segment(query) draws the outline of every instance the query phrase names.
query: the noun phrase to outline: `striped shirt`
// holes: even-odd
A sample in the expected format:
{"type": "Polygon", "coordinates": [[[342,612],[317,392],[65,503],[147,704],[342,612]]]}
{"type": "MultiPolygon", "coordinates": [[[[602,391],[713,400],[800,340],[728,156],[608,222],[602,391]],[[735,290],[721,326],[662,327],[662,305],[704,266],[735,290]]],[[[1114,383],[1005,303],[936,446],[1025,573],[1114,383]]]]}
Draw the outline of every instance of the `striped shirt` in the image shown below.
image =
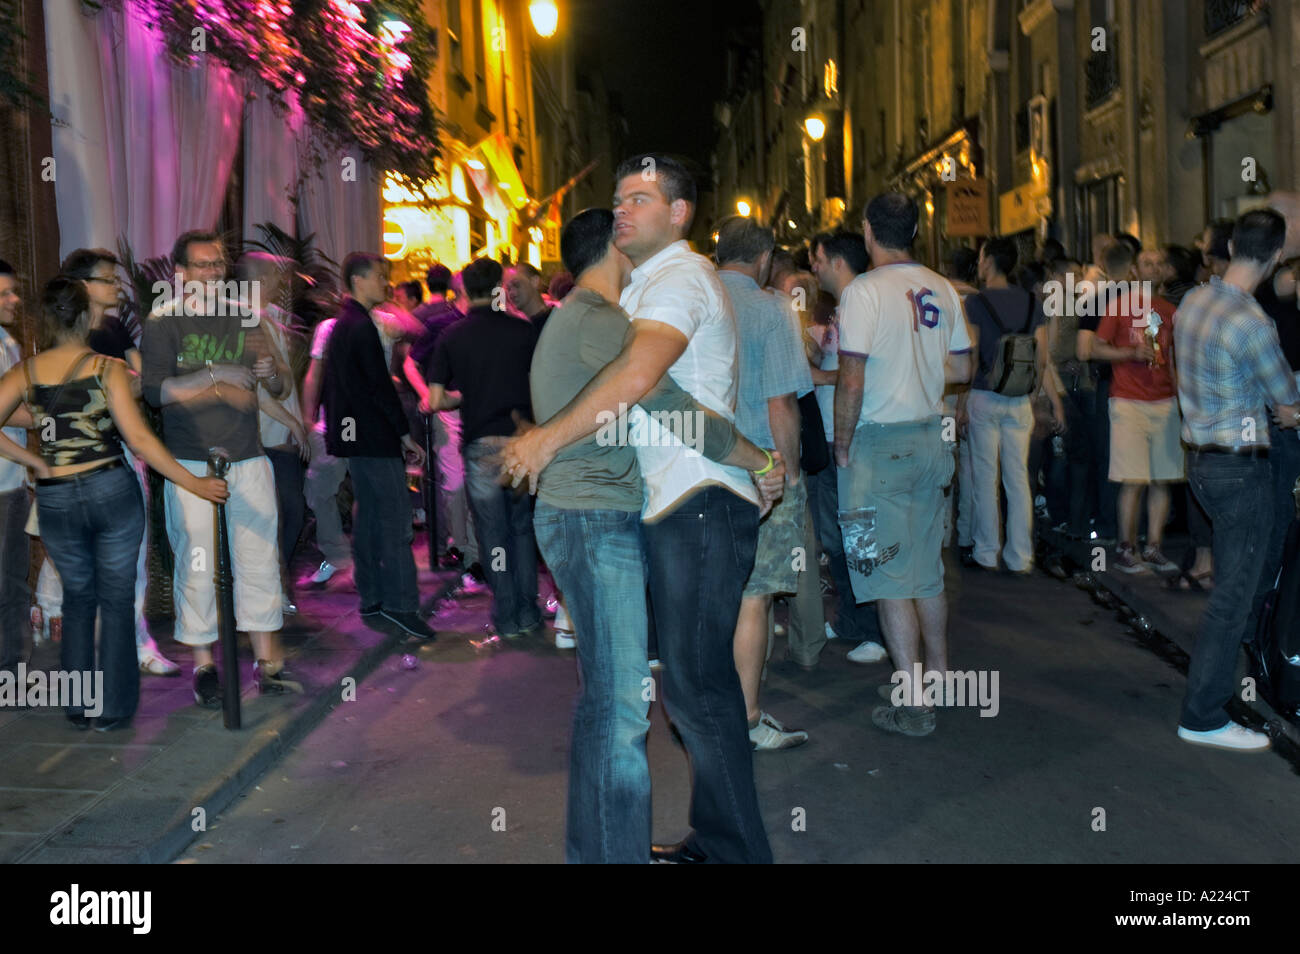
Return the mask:
{"type": "Polygon", "coordinates": [[[1214,277],[1210,282],[1187,293],[1175,315],[1174,335],[1179,397],[1183,418],[1182,438],[1190,445],[1218,445],[1236,448],[1269,444],[1267,406],[1300,404],[1300,391],[1282,352],[1275,326],[1251,295],[1214,277]]]}

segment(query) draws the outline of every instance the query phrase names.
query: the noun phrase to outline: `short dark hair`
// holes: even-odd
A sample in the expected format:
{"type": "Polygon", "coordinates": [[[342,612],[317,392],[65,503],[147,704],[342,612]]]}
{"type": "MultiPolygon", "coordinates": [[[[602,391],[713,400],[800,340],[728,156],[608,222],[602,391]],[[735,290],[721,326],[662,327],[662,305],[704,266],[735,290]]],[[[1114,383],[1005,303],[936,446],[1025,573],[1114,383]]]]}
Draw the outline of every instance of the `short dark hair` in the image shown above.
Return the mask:
{"type": "Polygon", "coordinates": [[[773,232],[751,218],[737,215],[728,218],[719,226],[715,256],[719,265],[738,263],[751,264],[757,263],[765,253],[771,252],[775,246],[775,237],[773,232]]]}
{"type": "Polygon", "coordinates": [[[117,256],[110,251],[100,248],[89,249],[80,248],[75,250],[66,257],[60,267],[60,274],[83,281],[90,278],[95,268],[102,263],[107,263],[116,268],[119,263],[117,256]]]}
{"type": "Polygon", "coordinates": [[[510,266],[515,270],[523,273],[531,278],[540,280],[541,276],[541,272],[527,261],[520,261],[510,266]]]}
{"type": "Polygon", "coordinates": [[[495,289],[501,285],[504,272],[502,265],[494,259],[481,256],[465,266],[461,273],[462,282],[467,295],[471,300],[491,297],[495,289]]]}
{"type": "Polygon", "coordinates": [[[1232,232],[1232,260],[1245,259],[1264,264],[1284,246],[1286,231],[1286,220],[1281,214],[1268,207],[1245,212],[1237,219],[1232,232]]]}
{"type": "Polygon", "coordinates": [[[1143,249],[1141,241],[1135,236],[1127,232],[1116,232],[1113,237],[1118,241],[1127,245],[1131,251],[1135,261],[1137,256],[1143,249]]]}
{"type": "Polygon", "coordinates": [[[1039,285],[1046,280],[1047,268],[1045,264],[1036,260],[1029,260],[1020,265],[1015,274],[1015,284],[1024,290],[1031,292],[1035,292],[1035,286],[1039,285]]]}
{"type": "Polygon", "coordinates": [[[919,219],[919,208],[911,197],[899,192],[888,192],[876,196],[867,203],[864,212],[864,219],[870,227],[875,241],[883,247],[898,250],[909,249],[917,234],[919,219]]]}
{"type": "Polygon", "coordinates": [[[585,271],[602,260],[607,253],[614,236],[615,217],[612,211],[602,208],[588,208],[575,215],[563,228],[560,238],[560,254],[565,267],[575,279],[580,278],[585,271]]]}
{"type": "Polygon", "coordinates": [[[400,283],[397,288],[403,291],[412,299],[417,303],[423,302],[423,286],[417,281],[412,280],[400,283]]]}
{"type": "Polygon", "coordinates": [[[1176,281],[1183,283],[1191,283],[1195,282],[1197,271],[1201,263],[1199,257],[1191,250],[1181,245],[1168,245],[1163,247],[1168,261],[1175,274],[1176,281]]]}
{"type": "Polygon", "coordinates": [[[978,279],[978,250],[964,246],[960,246],[953,250],[950,261],[953,277],[962,282],[973,285],[978,279]]]}
{"type": "Polygon", "coordinates": [[[1228,219],[1219,219],[1211,222],[1207,227],[1209,234],[1205,254],[1226,261],[1230,258],[1228,243],[1232,238],[1236,223],[1228,219]]]}
{"type": "Polygon", "coordinates": [[[1066,253],[1062,242],[1054,238],[1048,238],[1044,241],[1041,253],[1040,260],[1049,268],[1059,259],[1065,258],[1066,253]]]}
{"type": "Polygon", "coordinates": [[[16,273],[13,267],[6,260],[0,260],[0,276],[16,277],[16,273]]]}
{"type": "Polygon", "coordinates": [[[1117,240],[1108,245],[1102,257],[1102,264],[1109,278],[1117,273],[1125,272],[1133,265],[1136,256],[1128,242],[1117,240]]]}
{"type": "Polygon", "coordinates": [[[1011,277],[1019,259],[1016,243],[1012,239],[1001,237],[987,239],[982,246],[982,251],[985,257],[993,263],[999,274],[1005,277],[1011,277]]]}
{"type": "Polygon", "coordinates": [[[385,260],[376,253],[356,251],[348,254],[343,261],[341,275],[343,290],[351,295],[353,279],[358,276],[369,276],[373,271],[375,267],[383,264],[385,260]]]}
{"type": "Polygon", "coordinates": [[[695,207],[697,203],[697,189],[695,177],[685,162],[669,154],[651,152],[634,155],[624,160],[618,166],[615,175],[616,184],[628,176],[646,174],[647,179],[655,181],[668,203],[681,199],[695,207]],[[647,169],[646,159],[652,160],[652,165],[647,169]]]}
{"type": "Polygon", "coordinates": [[[82,280],[59,274],[45,285],[42,300],[42,318],[38,336],[43,347],[53,346],[62,337],[76,328],[82,316],[89,308],[89,297],[82,280]]]}
{"type": "Polygon", "coordinates": [[[845,230],[821,233],[813,239],[813,249],[821,247],[824,257],[829,261],[840,258],[854,274],[860,274],[866,271],[869,263],[869,256],[862,236],[845,230]]]}
{"type": "Polygon", "coordinates": [[[429,266],[426,275],[426,284],[431,295],[444,295],[450,289],[452,278],[451,270],[440,263],[435,263],[429,266]]]}
{"type": "Polygon", "coordinates": [[[175,264],[189,266],[188,249],[191,244],[206,243],[216,243],[224,246],[224,241],[220,233],[210,230],[191,230],[183,233],[177,238],[172,251],[172,258],[175,264]]]}

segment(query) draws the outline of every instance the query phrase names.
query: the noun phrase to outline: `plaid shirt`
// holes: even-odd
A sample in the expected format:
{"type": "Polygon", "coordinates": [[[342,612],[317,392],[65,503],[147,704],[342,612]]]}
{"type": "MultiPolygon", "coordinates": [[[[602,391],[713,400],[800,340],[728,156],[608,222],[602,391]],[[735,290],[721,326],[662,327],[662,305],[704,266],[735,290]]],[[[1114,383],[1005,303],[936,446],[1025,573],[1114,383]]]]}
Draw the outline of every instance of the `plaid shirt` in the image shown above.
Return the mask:
{"type": "Polygon", "coordinates": [[[1174,333],[1179,397],[1183,419],[1182,438],[1190,445],[1218,445],[1233,447],[1269,444],[1267,406],[1300,404],[1300,396],[1295,379],[1283,355],[1275,326],[1251,295],[1214,277],[1210,282],[1187,293],[1175,315],[1174,333]]]}

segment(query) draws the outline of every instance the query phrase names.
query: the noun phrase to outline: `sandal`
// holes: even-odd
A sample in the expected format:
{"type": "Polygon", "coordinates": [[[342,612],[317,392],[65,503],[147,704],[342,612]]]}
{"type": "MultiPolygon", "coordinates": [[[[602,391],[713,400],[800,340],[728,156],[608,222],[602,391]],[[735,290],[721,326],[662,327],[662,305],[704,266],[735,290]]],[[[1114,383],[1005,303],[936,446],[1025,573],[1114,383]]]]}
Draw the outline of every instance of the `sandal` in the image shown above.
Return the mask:
{"type": "Polygon", "coordinates": [[[1199,573],[1184,572],[1178,579],[1178,585],[1180,589],[1202,592],[1210,592],[1213,588],[1213,570],[1206,570],[1199,573]]]}
{"type": "Polygon", "coordinates": [[[139,666],[142,673],[150,675],[163,676],[178,676],[181,671],[180,666],[163,656],[155,649],[145,650],[139,654],[139,666]]]}

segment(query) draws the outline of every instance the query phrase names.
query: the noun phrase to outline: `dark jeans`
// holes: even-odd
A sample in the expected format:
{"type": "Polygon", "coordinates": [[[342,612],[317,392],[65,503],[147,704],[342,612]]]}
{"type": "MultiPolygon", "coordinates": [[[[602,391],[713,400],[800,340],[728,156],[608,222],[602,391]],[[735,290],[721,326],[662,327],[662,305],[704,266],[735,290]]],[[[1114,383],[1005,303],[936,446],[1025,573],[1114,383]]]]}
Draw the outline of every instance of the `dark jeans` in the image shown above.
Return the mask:
{"type": "Polygon", "coordinates": [[[838,521],[838,484],[836,463],[832,460],[826,468],[808,477],[811,507],[817,535],[823,551],[827,554],[830,572],[837,594],[837,608],[834,629],[839,637],[859,642],[869,640],[883,644],[876,604],[872,602],[860,604],[855,602],[842,542],[842,533],[838,521]]]}
{"type": "Polygon", "coordinates": [[[1264,601],[1276,581],[1281,565],[1286,535],[1296,516],[1296,503],[1293,494],[1296,482],[1300,475],[1300,437],[1295,429],[1282,429],[1270,421],[1269,429],[1270,447],[1269,459],[1271,478],[1270,501],[1271,523],[1265,542],[1264,560],[1258,589],[1254,599],[1246,636],[1247,641],[1253,640],[1264,601]]]}
{"type": "Polygon", "coordinates": [[[758,530],[758,508],[727,490],[711,486],[688,497],[670,514],[644,526],[650,592],[656,623],[666,705],[688,751],[692,778],[689,842],[717,863],[771,863],[772,857],[757,801],[746,709],[733,654],[733,640],[743,589],[754,564],[758,530]]]}
{"type": "Polygon", "coordinates": [[[1117,504],[1119,484],[1109,481],[1110,439],[1110,425],[1109,402],[1111,382],[1109,378],[1103,378],[1097,382],[1092,418],[1094,478],[1096,482],[1098,498],[1096,513],[1096,528],[1099,537],[1114,538],[1118,537],[1117,504]]]}
{"type": "Polygon", "coordinates": [[[1192,489],[1208,513],[1213,526],[1214,585],[1190,663],[1180,725],[1196,732],[1221,728],[1229,722],[1225,707],[1233,694],[1236,665],[1251,609],[1251,600],[1259,585],[1273,513],[1270,499],[1271,475],[1269,459],[1254,459],[1227,454],[1189,452],[1188,476],[1192,489]]]}
{"type": "Polygon", "coordinates": [[[28,491],[24,485],[16,489],[0,493],[0,669],[16,667],[22,658],[31,596],[28,585],[29,555],[29,539],[25,531],[30,505],[28,491]]]}
{"type": "Polygon", "coordinates": [[[279,531],[279,548],[286,581],[290,578],[287,571],[291,568],[293,555],[304,525],[306,506],[304,494],[305,466],[297,451],[280,448],[266,448],[265,453],[271,462],[274,476],[280,522],[279,531]]]}
{"type": "Polygon", "coordinates": [[[577,645],[581,690],[574,710],[570,756],[565,855],[568,863],[645,863],[649,857],[651,838],[651,782],[645,747],[652,685],[646,650],[647,627],[646,576],[639,512],[561,509],[537,502],[535,524],[537,544],[560,590],[579,637],[577,645]]]}
{"type": "MultiPolygon", "coordinates": [[[[63,584],[63,637],[61,647],[61,666],[66,672],[103,670],[104,694],[100,719],[132,718],[139,700],[139,672],[135,638],[134,600],[137,558],[145,524],[144,504],[136,476],[131,467],[123,466],[36,488],[41,537],[63,584]],[[99,664],[96,668],[95,619],[100,614],[99,664]]],[[[68,707],[68,713],[81,713],[85,707],[68,707]]]]}
{"type": "Polygon", "coordinates": [[[354,457],[347,458],[356,504],[353,532],[354,577],[362,607],[378,604],[390,612],[416,612],[419,600],[416,569],[411,549],[413,536],[411,511],[403,460],[398,457],[354,457]]]}
{"type": "Polygon", "coordinates": [[[526,632],[541,624],[541,614],[537,604],[537,562],[531,499],[527,493],[519,493],[500,484],[500,452],[506,437],[488,437],[473,441],[465,447],[467,493],[479,545],[479,559],[493,594],[492,624],[500,635],[526,632]]]}
{"type": "Polygon", "coordinates": [[[1068,386],[1063,401],[1066,418],[1066,431],[1063,436],[1066,455],[1066,483],[1068,490],[1067,518],[1071,535],[1087,540],[1090,528],[1089,520],[1098,510],[1099,488],[1095,460],[1096,450],[1095,421],[1097,410],[1096,390],[1090,388],[1072,387],[1068,386]]]}

